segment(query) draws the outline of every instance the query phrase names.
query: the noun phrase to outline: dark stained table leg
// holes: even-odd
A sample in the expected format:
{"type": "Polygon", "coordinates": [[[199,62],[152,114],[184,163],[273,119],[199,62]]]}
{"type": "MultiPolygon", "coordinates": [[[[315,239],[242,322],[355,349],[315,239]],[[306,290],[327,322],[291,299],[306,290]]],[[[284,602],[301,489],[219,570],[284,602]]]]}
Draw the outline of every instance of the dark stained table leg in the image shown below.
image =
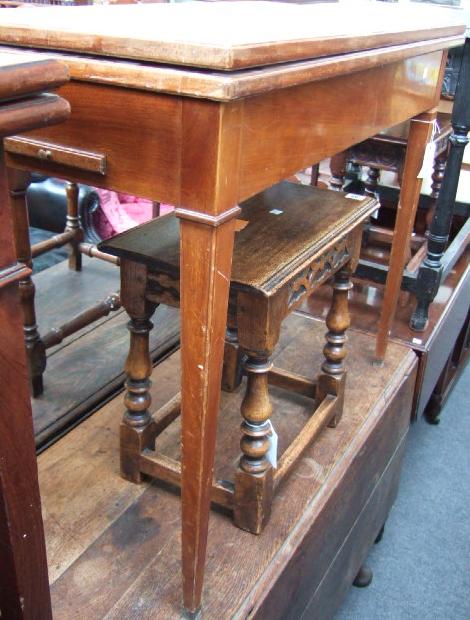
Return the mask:
{"type": "Polygon", "coordinates": [[[417,299],[417,305],[410,322],[410,327],[417,331],[423,331],[427,324],[429,306],[436,295],[441,281],[443,267],[442,261],[449,237],[458,184],[465,146],[469,141],[467,135],[470,129],[470,39],[466,39],[463,57],[456,92],[452,116],[452,133],[449,139],[450,144],[446,167],[428,236],[427,256],[419,270],[415,291],[417,299]]]}

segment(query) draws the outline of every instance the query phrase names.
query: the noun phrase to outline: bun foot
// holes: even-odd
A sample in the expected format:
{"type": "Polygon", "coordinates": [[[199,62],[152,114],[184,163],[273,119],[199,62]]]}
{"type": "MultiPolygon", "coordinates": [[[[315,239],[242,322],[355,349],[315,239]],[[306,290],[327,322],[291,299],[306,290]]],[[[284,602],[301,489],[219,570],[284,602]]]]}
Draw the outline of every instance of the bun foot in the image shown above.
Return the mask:
{"type": "Polygon", "coordinates": [[[356,576],[355,580],[353,582],[354,587],[362,588],[367,587],[371,583],[373,576],[372,570],[364,564],[360,569],[356,576]]]}

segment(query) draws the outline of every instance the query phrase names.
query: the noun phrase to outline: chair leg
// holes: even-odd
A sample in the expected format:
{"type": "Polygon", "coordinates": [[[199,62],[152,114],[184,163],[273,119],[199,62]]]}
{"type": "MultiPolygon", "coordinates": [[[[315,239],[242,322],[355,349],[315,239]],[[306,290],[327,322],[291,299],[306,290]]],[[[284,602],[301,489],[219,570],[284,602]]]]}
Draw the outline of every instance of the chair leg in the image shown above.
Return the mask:
{"type": "MultiPolygon", "coordinates": [[[[32,277],[28,276],[19,281],[20,298],[23,312],[23,326],[32,397],[39,397],[43,392],[43,376],[46,366],[46,353],[44,344],[40,337],[36,321],[35,304],[35,286],[32,277]]],[[[18,261],[32,268],[32,262],[26,194],[31,178],[30,174],[19,170],[9,169],[8,175],[16,251],[18,261]]]]}
{"type": "Polygon", "coordinates": [[[377,192],[378,182],[380,175],[380,169],[375,167],[369,167],[368,170],[367,179],[365,183],[365,187],[364,191],[365,195],[372,197],[377,197],[377,192]]]}
{"type": "Polygon", "coordinates": [[[330,427],[335,427],[342,416],[346,375],[344,361],[347,351],[345,345],[347,339],[346,332],[350,324],[348,293],[352,286],[349,269],[348,265],[335,274],[333,281],[333,294],[332,303],[326,319],[326,323],[328,330],[326,334],[326,344],[323,350],[325,358],[321,368],[322,372],[318,378],[317,399],[322,400],[328,394],[336,396],[337,402],[335,413],[329,424],[330,427]]]}
{"type": "Polygon", "coordinates": [[[153,326],[150,319],[158,305],[149,302],[145,299],[146,279],[146,266],[126,261],[122,261],[121,266],[121,297],[122,303],[130,317],[128,326],[130,333],[130,347],[125,365],[126,379],[126,390],[124,401],[126,409],[121,426],[120,441],[121,475],[129,481],[138,483],[142,481],[142,475],[140,469],[140,455],[143,449],[151,446],[154,440],[151,430],[151,416],[149,410],[151,402],[150,390],[151,382],[149,378],[152,370],[152,366],[149,348],[149,334],[153,326]]]}
{"type": "Polygon", "coordinates": [[[67,207],[66,226],[65,230],[74,233],[74,238],[70,245],[69,268],[75,271],[81,271],[82,267],[82,255],[80,249],[80,244],[84,238],[84,233],[81,224],[78,209],[79,211],[79,189],[76,183],[69,182],[66,186],[66,199],[67,207]]]}
{"type": "Polygon", "coordinates": [[[269,355],[258,355],[254,352],[249,352],[244,365],[247,376],[247,383],[246,392],[241,407],[241,412],[244,419],[241,426],[242,434],[240,445],[242,453],[235,478],[234,515],[234,521],[237,526],[256,534],[260,533],[270,517],[273,489],[273,476],[272,467],[267,458],[267,453],[269,449],[270,419],[272,411],[268,388],[268,373],[272,366],[269,360],[269,355]]]}
{"type": "Polygon", "coordinates": [[[348,151],[343,151],[333,156],[330,161],[330,171],[331,175],[330,182],[330,187],[332,190],[341,191],[343,187],[346,171],[346,167],[348,151]]]}

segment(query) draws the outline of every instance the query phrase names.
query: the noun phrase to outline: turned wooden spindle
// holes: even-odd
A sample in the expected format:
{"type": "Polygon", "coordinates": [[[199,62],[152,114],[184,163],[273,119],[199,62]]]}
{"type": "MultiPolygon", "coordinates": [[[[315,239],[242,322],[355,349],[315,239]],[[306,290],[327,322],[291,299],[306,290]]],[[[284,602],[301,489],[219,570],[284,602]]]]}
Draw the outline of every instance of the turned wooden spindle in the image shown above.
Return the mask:
{"type": "Polygon", "coordinates": [[[137,428],[146,426],[150,420],[149,407],[151,403],[151,399],[149,391],[151,383],[149,379],[151,372],[151,359],[149,353],[149,334],[153,325],[147,316],[143,317],[131,316],[128,326],[130,334],[130,346],[125,365],[125,371],[127,376],[125,401],[126,409],[124,420],[127,425],[137,428]]]}
{"type": "MultiPolygon", "coordinates": [[[[43,393],[43,375],[46,365],[46,355],[45,348],[40,336],[36,320],[35,303],[35,285],[30,275],[26,275],[19,281],[20,299],[23,312],[23,326],[29,371],[31,390],[33,397],[37,397],[43,393]]],[[[12,212],[17,260],[32,269],[32,259],[29,235],[29,223],[26,198],[26,193],[31,180],[30,173],[12,169],[8,169],[11,208],[12,212]]]]}
{"type": "Polygon", "coordinates": [[[150,319],[158,305],[147,301],[145,297],[146,281],[146,266],[124,261],[121,265],[121,301],[130,318],[128,325],[130,336],[130,346],[125,365],[126,380],[125,385],[126,390],[124,402],[126,408],[121,427],[121,474],[127,479],[134,482],[140,482],[142,478],[139,465],[140,452],[148,445],[148,433],[146,433],[151,421],[149,409],[151,402],[150,388],[151,384],[150,377],[152,370],[152,365],[149,346],[149,334],[153,326],[150,319]]]}
{"type": "Polygon", "coordinates": [[[330,164],[330,171],[331,175],[329,183],[331,189],[337,191],[341,191],[343,187],[345,178],[346,171],[347,157],[347,151],[343,151],[331,157],[330,164]]]}
{"type": "Polygon", "coordinates": [[[318,398],[324,398],[325,393],[338,396],[338,406],[335,413],[328,426],[335,427],[339,421],[342,413],[342,403],[346,373],[344,363],[347,352],[345,344],[347,340],[346,332],[350,325],[350,320],[348,302],[348,293],[352,286],[348,269],[341,269],[334,277],[332,285],[333,289],[332,303],[326,319],[326,323],[328,330],[325,337],[326,341],[323,351],[325,359],[321,367],[323,374],[319,375],[318,398]]]}
{"type": "Polygon", "coordinates": [[[415,290],[417,305],[410,321],[411,330],[422,331],[426,328],[428,321],[429,306],[437,294],[443,273],[443,257],[449,240],[458,186],[465,148],[469,141],[468,134],[470,130],[470,38],[466,38],[462,61],[455,96],[451,120],[452,132],[449,138],[449,144],[446,165],[439,194],[428,234],[427,254],[419,269],[415,290]]]}
{"type": "Polygon", "coordinates": [[[380,175],[380,169],[375,167],[369,167],[368,169],[367,178],[365,182],[364,193],[368,196],[373,197],[377,197],[377,192],[378,182],[380,175]]]}
{"type": "Polygon", "coordinates": [[[428,209],[425,220],[426,222],[426,232],[430,229],[434,215],[436,203],[440,193],[445,172],[447,157],[447,150],[444,151],[435,158],[433,166],[433,172],[431,178],[432,181],[431,186],[431,192],[430,196],[433,201],[432,207],[428,209]]]}
{"type": "Polygon", "coordinates": [[[269,463],[266,458],[266,454],[269,448],[269,442],[270,426],[269,422],[272,412],[272,407],[269,396],[268,381],[268,374],[273,365],[265,358],[259,358],[249,357],[244,365],[247,376],[247,389],[241,407],[241,412],[244,419],[241,426],[242,434],[240,445],[242,452],[240,463],[240,468],[250,474],[259,474],[264,472],[269,468],[269,463]]]}
{"type": "Polygon", "coordinates": [[[82,255],[80,249],[80,244],[84,238],[84,233],[81,224],[79,214],[79,188],[77,184],[69,181],[66,185],[66,201],[67,207],[66,226],[65,230],[73,233],[74,236],[70,243],[69,268],[80,272],[82,268],[82,255]]]}
{"type": "Polygon", "coordinates": [[[241,405],[241,410],[243,421],[241,425],[242,437],[240,443],[242,454],[235,480],[235,499],[234,520],[237,525],[254,533],[260,533],[269,518],[273,491],[272,467],[267,458],[270,442],[271,427],[269,422],[272,412],[272,406],[269,395],[268,384],[268,374],[272,367],[269,357],[265,355],[261,357],[249,352],[244,367],[247,377],[247,385],[245,395],[241,405]]]}

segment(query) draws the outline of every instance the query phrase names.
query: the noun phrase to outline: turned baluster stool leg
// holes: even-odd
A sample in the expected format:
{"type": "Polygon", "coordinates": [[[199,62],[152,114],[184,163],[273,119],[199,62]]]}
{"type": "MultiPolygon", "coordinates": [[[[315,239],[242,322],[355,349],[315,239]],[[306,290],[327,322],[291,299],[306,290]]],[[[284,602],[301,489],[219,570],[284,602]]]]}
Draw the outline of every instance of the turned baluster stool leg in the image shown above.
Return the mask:
{"type": "Polygon", "coordinates": [[[368,170],[367,178],[365,182],[365,186],[364,191],[365,195],[372,197],[377,197],[377,192],[378,182],[380,175],[380,170],[375,167],[369,167],[368,170]]]}
{"type": "Polygon", "coordinates": [[[334,414],[329,423],[329,427],[335,427],[341,419],[343,408],[346,373],[343,362],[347,352],[345,345],[347,339],[346,332],[350,325],[348,293],[352,286],[349,269],[347,265],[335,274],[332,285],[333,289],[332,303],[326,319],[326,323],[328,330],[326,334],[326,344],[323,350],[325,358],[321,368],[322,372],[319,376],[317,394],[318,400],[323,400],[327,394],[337,396],[337,401],[334,414]]]}
{"type": "Polygon", "coordinates": [[[243,368],[242,364],[243,358],[243,352],[238,341],[238,332],[236,328],[227,328],[225,337],[224,356],[222,378],[222,388],[224,391],[231,392],[235,390],[241,384],[243,373],[243,368]]]}
{"type": "MultiPolygon", "coordinates": [[[[27,276],[19,281],[20,298],[23,311],[23,325],[26,351],[29,369],[30,384],[33,397],[37,397],[43,393],[43,374],[46,367],[46,354],[45,347],[40,337],[36,321],[35,302],[35,286],[31,277],[27,276]]],[[[31,180],[30,173],[9,168],[8,175],[10,194],[10,198],[14,228],[16,252],[18,261],[32,268],[32,259],[29,232],[29,224],[26,197],[26,192],[31,180]]]]}
{"type": "Polygon", "coordinates": [[[121,474],[124,478],[133,482],[141,482],[142,476],[140,469],[140,455],[143,449],[151,446],[153,439],[150,432],[151,424],[151,416],[149,410],[151,399],[150,391],[152,366],[149,347],[149,334],[153,326],[150,319],[156,309],[157,305],[146,300],[145,296],[147,273],[146,266],[128,261],[121,261],[121,300],[130,318],[128,325],[130,336],[130,347],[125,366],[125,370],[127,378],[125,383],[126,391],[124,401],[126,409],[121,426],[120,439],[121,474]]]}
{"type": "Polygon", "coordinates": [[[82,256],[79,245],[84,240],[84,235],[79,216],[79,189],[77,183],[68,182],[66,186],[66,199],[67,207],[66,226],[65,230],[74,233],[74,238],[70,243],[69,268],[76,271],[81,271],[82,267],[82,256]]]}
{"type": "Polygon", "coordinates": [[[329,183],[331,190],[341,191],[343,187],[346,172],[346,168],[348,151],[344,151],[333,156],[330,161],[330,171],[331,177],[329,183]]]}
{"type": "Polygon", "coordinates": [[[269,360],[269,355],[260,355],[256,352],[247,352],[248,356],[244,364],[244,368],[247,375],[247,383],[246,392],[241,407],[243,421],[241,426],[242,434],[240,445],[242,453],[235,479],[234,521],[237,526],[256,534],[261,532],[270,515],[273,490],[273,482],[272,467],[267,458],[270,442],[270,420],[272,409],[268,389],[268,373],[272,366],[269,360]]]}

